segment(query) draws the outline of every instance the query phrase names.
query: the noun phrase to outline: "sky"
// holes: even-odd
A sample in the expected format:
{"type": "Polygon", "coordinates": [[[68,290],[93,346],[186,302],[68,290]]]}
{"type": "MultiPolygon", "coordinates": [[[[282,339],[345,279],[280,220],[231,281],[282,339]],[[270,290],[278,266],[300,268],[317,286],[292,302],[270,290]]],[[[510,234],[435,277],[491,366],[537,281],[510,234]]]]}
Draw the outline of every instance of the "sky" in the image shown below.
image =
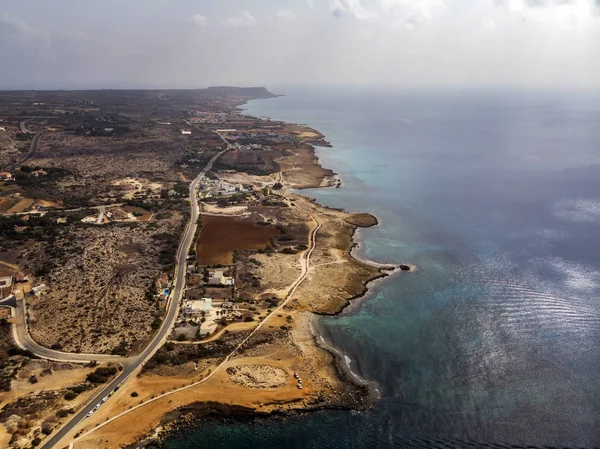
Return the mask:
{"type": "Polygon", "coordinates": [[[159,88],[200,88],[212,85],[269,86],[299,85],[340,86],[457,87],[503,87],[600,89],[600,0],[102,0],[0,0],[0,89],[159,88]]]}

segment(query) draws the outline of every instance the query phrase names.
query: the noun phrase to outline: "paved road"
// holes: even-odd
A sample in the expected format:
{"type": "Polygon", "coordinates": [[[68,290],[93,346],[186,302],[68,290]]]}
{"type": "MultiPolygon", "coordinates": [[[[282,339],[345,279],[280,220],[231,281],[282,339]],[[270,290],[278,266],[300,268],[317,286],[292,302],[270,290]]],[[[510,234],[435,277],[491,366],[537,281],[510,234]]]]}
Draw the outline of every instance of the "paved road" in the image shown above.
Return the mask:
{"type": "Polygon", "coordinates": [[[30,336],[25,315],[26,313],[26,300],[17,300],[15,310],[16,322],[12,325],[13,336],[18,346],[23,349],[30,351],[39,357],[51,360],[65,362],[86,363],[94,360],[100,362],[113,362],[120,363],[124,365],[128,364],[129,360],[120,356],[94,354],[66,353],[46,348],[35,342],[30,336]]]}
{"type": "Polygon", "coordinates": [[[199,206],[197,198],[197,186],[219,157],[231,148],[229,143],[220,135],[227,145],[226,149],[214,156],[190,185],[190,195],[191,217],[182,239],[176,256],[177,266],[173,288],[163,323],[157,334],[149,345],[140,355],[125,360],[123,371],[107,386],[76,414],[41,447],[44,449],[48,449],[53,447],[81,422],[91,410],[113,391],[115,387],[120,385],[152,356],[165,341],[173,326],[178,314],[179,304],[185,287],[186,259],[196,231],[199,214],[199,206]]]}
{"type": "Polygon", "coordinates": [[[309,210],[303,210],[315,221],[316,225],[309,235],[309,249],[305,252],[301,258],[301,274],[291,286],[283,302],[260,322],[249,335],[244,338],[215,369],[211,371],[209,375],[194,383],[157,396],[145,402],[123,412],[99,424],[72,441],[71,445],[75,443],[77,440],[82,439],[123,416],[139,409],[153,402],[173,394],[189,389],[206,382],[219,372],[237,353],[267,322],[273,316],[280,313],[293,297],[298,288],[309,275],[311,268],[311,257],[316,247],[316,236],[322,225],[316,216],[309,210]]]}
{"type": "Polygon", "coordinates": [[[21,133],[25,134],[30,133],[32,132],[27,128],[26,123],[32,120],[30,119],[28,120],[27,120],[20,122],[20,127],[21,133]]]}
{"type": "MultiPolygon", "coordinates": [[[[8,167],[8,171],[12,169],[18,165],[21,165],[26,162],[34,156],[38,146],[41,138],[40,134],[35,134],[31,143],[29,153],[20,161],[15,163],[8,167]]],[[[28,121],[20,122],[21,132],[24,133],[31,133],[31,131],[26,128],[25,123],[28,121]]]]}

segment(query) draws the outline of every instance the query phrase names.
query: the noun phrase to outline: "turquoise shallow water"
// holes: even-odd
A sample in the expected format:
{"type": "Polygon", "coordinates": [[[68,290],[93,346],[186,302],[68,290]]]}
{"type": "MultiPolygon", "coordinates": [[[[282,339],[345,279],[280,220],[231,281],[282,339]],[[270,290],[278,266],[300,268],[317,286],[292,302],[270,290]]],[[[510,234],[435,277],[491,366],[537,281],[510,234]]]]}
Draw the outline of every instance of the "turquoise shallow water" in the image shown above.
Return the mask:
{"type": "Polygon", "coordinates": [[[557,93],[455,91],[385,92],[372,90],[326,91],[287,88],[285,97],[250,102],[247,111],[252,114],[308,124],[324,133],[334,146],[317,152],[324,164],[341,174],[345,188],[306,191],[326,205],[373,213],[381,219],[381,226],[364,231],[366,256],[381,262],[407,262],[419,265],[419,271],[388,280],[357,306],[338,317],[318,319],[318,329],[350,358],[352,369],[378,385],[382,398],[371,412],[328,411],[275,422],[252,423],[204,423],[196,429],[173,436],[166,447],[313,447],[317,448],[519,446],[600,447],[600,258],[597,247],[600,237],[600,98],[592,95],[557,93]]]}

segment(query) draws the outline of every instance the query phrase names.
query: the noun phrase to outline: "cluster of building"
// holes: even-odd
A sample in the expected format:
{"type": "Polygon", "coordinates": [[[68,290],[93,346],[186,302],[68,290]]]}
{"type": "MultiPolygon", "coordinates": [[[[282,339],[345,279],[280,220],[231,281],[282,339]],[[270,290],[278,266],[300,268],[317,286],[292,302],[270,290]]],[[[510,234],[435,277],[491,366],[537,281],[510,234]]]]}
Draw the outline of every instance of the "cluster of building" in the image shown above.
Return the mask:
{"type": "Polygon", "coordinates": [[[237,310],[237,306],[231,302],[223,300],[215,300],[211,298],[204,298],[197,300],[186,300],[183,305],[181,310],[180,319],[185,320],[185,319],[198,320],[200,325],[199,332],[200,336],[206,336],[212,334],[223,320],[228,321],[232,321],[242,317],[242,312],[237,310]]]}
{"type": "MultiPolygon", "coordinates": [[[[13,181],[15,178],[13,174],[13,173],[5,171],[1,172],[0,173],[0,181],[13,181]]],[[[43,169],[38,169],[29,173],[30,175],[35,177],[44,176],[48,175],[48,172],[43,169]]]]}
{"type": "Polygon", "coordinates": [[[266,146],[264,146],[260,144],[245,144],[235,143],[231,146],[236,150],[244,151],[253,150],[261,150],[270,151],[272,147],[266,146]]]}
{"type": "Polygon", "coordinates": [[[108,211],[99,210],[98,215],[92,215],[84,217],[81,222],[88,224],[98,224],[96,225],[106,224],[112,222],[134,222],[138,220],[135,215],[120,208],[113,208],[108,211]]]}
{"type": "Polygon", "coordinates": [[[106,194],[107,198],[122,198],[127,200],[134,199],[138,200],[151,199],[161,199],[162,191],[167,190],[168,196],[176,196],[177,192],[173,189],[165,189],[163,184],[148,181],[144,179],[125,178],[117,180],[111,182],[112,190],[106,194]]]}
{"type": "Polygon", "coordinates": [[[192,113],[195,116],[188,121],[191,123],[210,124],[214,124],[225,123],[228,118],[228,114],[221,112],[206,112],[196,111],[192,113]]]}
{"type": "Polygon", "coordinates": [[[228,183],[218,180],[205,180],[199,185],[200,194],[200,198],[206,198],[226,196],[230,196],[249,191],[241,184],[232,184],[228,183]]]}
{"type": "Polygon", "coordinates": [[[15,274],[13,275],[0,277],[0,293],[1,299],[7,299],[14,298],[19,300],[24,299],[25,292],[39,297],[47,288],[46,284],[42,284],[32,287],[30,277],[19,274],[15,274]]]}
{"type": "Polygon", "coordinates": [[[235,139],[272,139],[285,140],[291,137],[287,134],[281,134],[277,132],[273,131],[239,131],[235,129],[228,130],[223,130],[229,133],[228,138],[235,139]]]}
{"type": "Polygon", "coordinates": [[[209,270],[208,275],[208,280],[207,285],[212,286],[233,286],[235,281],[233,277],[225,276],[223,270],[209,270]]]}

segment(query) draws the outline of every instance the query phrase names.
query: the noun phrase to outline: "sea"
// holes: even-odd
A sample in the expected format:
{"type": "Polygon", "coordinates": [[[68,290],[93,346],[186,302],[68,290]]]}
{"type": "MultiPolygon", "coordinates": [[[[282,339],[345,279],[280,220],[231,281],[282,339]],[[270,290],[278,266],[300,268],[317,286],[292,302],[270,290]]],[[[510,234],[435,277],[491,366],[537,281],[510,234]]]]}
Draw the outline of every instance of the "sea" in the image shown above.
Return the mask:
{"type": "Polygon", "coordinates": [[[244,422],[214,420],[171,436],[167,449],[208,448],[581,448],[600,447],[600,97],[598,93],[528,90],[404,90],[365,88],[312,88],[290,87],[277,90],[286,96],[249,102],[245,107],[247,114],[309,125],[326,135],[333,147],[316,149],[322,164],[340,174],[344,187],[303,191],[325,205],[375,214],[381,225],[360,231],[365,256],[377,262],[415,264],[415,273],[401,273],[379,284],[363,299],[338,316],[317,318],[315,326],[326,341],[344,354],[351,370],[377,387],[380,397],[371,411],[361,412],[338,410],[316,412],[280,420],[244,422]]]}

